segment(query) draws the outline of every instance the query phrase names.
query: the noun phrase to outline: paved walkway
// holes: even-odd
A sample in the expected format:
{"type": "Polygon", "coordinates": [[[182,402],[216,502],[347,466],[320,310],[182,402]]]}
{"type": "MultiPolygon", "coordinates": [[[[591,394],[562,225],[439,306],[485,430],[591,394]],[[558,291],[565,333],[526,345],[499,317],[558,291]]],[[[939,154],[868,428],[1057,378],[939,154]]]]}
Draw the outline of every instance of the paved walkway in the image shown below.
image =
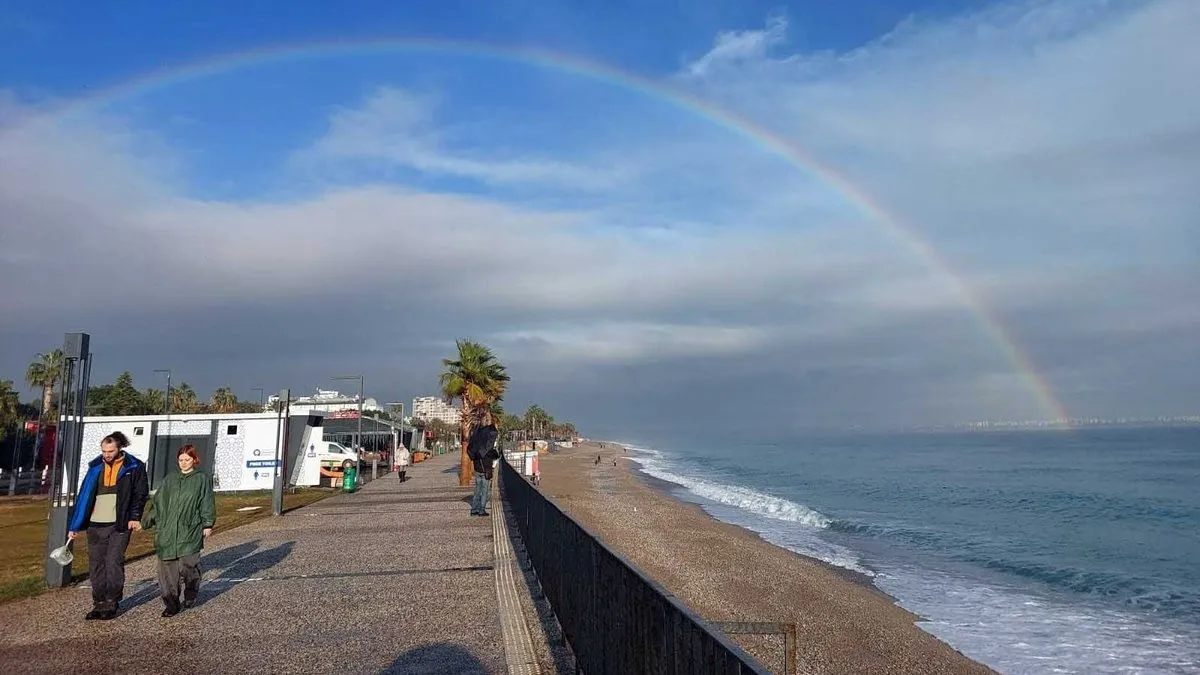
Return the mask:
{"type": "MultiPolygon", "coordinates": [[[[278,518],[269,518],[226,532],[214,534],[203,557],[204,581],[197,607],[170,619],[161,619],[152,557],[129,565],[123,614],[111,622],[85,622],[82,617],[90,607],[90,590],[68,589],[0,607],[0,671],[28,673],[100,672],[445,673],[496,672],[538,672],[529,646],[529,631],[513,606],[528,589],[513,584],[511,546],[493,519],[469,517],[469,490],[457,488],[457,455],[444,455],[412,467],[403,485],[391,474],[368,484],[356,494],[336,496],[278,518]]],[[[493,503],[494,518],[500,514],[499,504],[493,503]]]]}

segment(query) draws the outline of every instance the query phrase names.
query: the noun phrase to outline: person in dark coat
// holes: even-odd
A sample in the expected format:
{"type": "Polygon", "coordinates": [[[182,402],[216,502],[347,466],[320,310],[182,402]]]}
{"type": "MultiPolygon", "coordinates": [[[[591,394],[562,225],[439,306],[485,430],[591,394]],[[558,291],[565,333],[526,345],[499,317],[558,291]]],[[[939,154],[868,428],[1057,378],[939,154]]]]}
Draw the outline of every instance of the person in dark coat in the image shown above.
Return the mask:
{"type": "Polygon", "coordinates": [[[155,539],[160,595],[166,607],[162,614],[163,618],[173,616],[180,611],[180,585],[183,589],[182,608],[191,608],[197,599],[201,574],[200,560],[205,538],[210,536],[215,525],[216,514],[212,480],[208,474],[197,470],[201,460],[194,446],[184,445],[176,454],[180,471],[169,474],[154,496],[151,508],[141,522],[145,529],[157,528],[155,539]]]}
{"type": "Polygon", "coordinates": [[[141,529],[140,521],[148,496],[148,482],[144,463],[123,450],[131,444],[125,434],[116,431],[101,440],[101,455],[90,462],[78,495],[69,526],[69,539],[76,540],[86,533],[89,555],[89,577],[92,589],[93,608],[86,616],[86,620],[108,620],[115,617],[122,599],[125,580],[125,555],[131,532],[141,529]]]}
{"type": "Polygon", "coordinates": [[[498,436],[498,429],[493,423],[490,414],[486,414],[483,420],[485,424],[476,429],[471,435],[468,444],[468,457],[472,460],[475,477],[475,489],[471,504],[471,516],[488,516],[487,508],[490,491],[490,484],[493,474],[493,462],[500,456],[495,447],[496,440],[498,436]]]}

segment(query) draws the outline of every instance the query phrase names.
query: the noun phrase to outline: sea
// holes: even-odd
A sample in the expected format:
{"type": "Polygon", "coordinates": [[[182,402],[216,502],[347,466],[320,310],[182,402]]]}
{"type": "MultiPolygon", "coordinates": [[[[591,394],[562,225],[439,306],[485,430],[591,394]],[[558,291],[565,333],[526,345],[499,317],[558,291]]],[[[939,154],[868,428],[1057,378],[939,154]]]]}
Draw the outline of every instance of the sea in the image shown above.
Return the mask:
{"type": "Polygon", "coordinates": [[[668,484],[676,497],[699,504],[715,518],[751,529],[772,543],[862,574],[922,619],[917,625],[974,659],[1004,673],[1200,673],[1200,427],[868,435],[809,435],[783,439],[751,440],[732,437],[625,442],[642,472],[668,484]]]}

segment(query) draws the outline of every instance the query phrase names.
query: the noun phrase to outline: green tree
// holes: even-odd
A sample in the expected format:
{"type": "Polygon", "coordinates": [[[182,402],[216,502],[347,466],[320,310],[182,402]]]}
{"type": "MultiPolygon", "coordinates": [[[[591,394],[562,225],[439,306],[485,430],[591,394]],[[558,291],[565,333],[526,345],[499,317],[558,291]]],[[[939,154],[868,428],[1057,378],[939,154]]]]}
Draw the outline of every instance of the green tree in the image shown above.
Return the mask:
{"type": "Polygon", "coordinates": [[[460,401],[462,410],[460,426],[460,487],[469,486],[473,473],[473,468],[467,454],[467,444],[471,431],[480,422],[482,415],[492,403],[501,400],[510,379],[505,368],[488,347],[469,340],[461,339],[456,341],[457,359],[443,359],[444,372],[439,376],[442,392],[446,399],[452,401],[456,399],[460,401]]]}
{"type": "Polygon", "coordinates": [[[135,415],[141,413],[144,407],[144,401],[141,394],[135,387],[131,373],[125,370],[114,383],[108,397],[108,415],[135,415]]]}
{"type": "Polygon", "coordinates": [[[185,382],[172,390],[170,398],[171,400],[171,412],[175,414],[193,414],[200,411],[201,406],[196,393],[190,385],[185,382]]]}
{"type": "Polygon", "coordinates": [[[64,364],[64,357],[61,349],[56,349],[48,353],[39,353],[29,366],[26,373],[26,382],[32,387],[41,387],[42,391],[41,419],[53,419],[52,408],[54,397],[53,393],[55,386],[63,376],[64,364]]]}
{"type": "Polygon", "coordinates": [[[143,414],[161,415],[166,413],[166,398],[165,391],[153,388],[148,388],[141,393],[141,410],[143,414]]]}
{"type": "Polygon", "coordinates": [[[4,439],[10,428],[14,427],[21,422],[19,396],[11,380],[0,380],[0,439],[4,439]]]}
{"type": "Polygon", "coordinates": [[[509,413],[505,413],[498,418],[497,425],[502,434],[506,436],[511,432],[520,430],[524,428],[523,420],[517,416],[509,413]]]}
{"type": "Polygon", "coordinates": [[[546,411],[538,405],[534,404],[527,409],[524,415],[524,428],[528,430],[533,437],[538,438],[544,438],[547,434],[554,421],[553,417],[546,411]]]}
{"type": "Polygon", "coordinates": [[[262,405],[255,401],[249,401],[239,400],[237,404],[236,412],[243,413],[259,413],[264,412],[262,405]]]}
{"type": "Polygon", "coordinates": [[[433,442],[448,445],[452,443],[458,435],[459,430],[455,425],[439,420],[431,420],[427,421],[423,431],[427,431],[431,434],[433,442]]]}
{"type": "Polygon", "coordinates": [[[212,413],[225,414],[236,412],[238,407],[238,400],[236,396],[229,387],[222,387],[215,390],[211,398],[210,409],[212,413]]]}

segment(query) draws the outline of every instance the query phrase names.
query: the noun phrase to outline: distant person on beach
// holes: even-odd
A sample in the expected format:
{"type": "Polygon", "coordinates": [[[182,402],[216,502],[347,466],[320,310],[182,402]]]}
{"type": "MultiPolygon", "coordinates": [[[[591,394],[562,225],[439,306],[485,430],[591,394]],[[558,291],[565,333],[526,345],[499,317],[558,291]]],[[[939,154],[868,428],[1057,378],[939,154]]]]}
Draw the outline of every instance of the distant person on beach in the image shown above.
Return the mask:
{"type": "Polygon", "coordinates": [[[500,455],[494,447],[498,436],[498,428],[493,424],[490,414],[485,414],[484,419],[485,424],[474,431],[468,440],[468,456],[472,461],[475,474],[475,489],[471,504],[471,516],[489,516],[487,510],[490,486],[490,482],[493,475],[493,463],[500,455]]]}
{"type": "Polygon", "coordinates": [[[177,454],[179,471],[170,473],[155,493],[150,510],[143,519],[142,526],[146,529],[156,528],[155,545],[158,562],[157,574],[160,594],[165,606],[162,617],[172,617],[183,608],[191,608],[197,599],[201,575],[200,560],[204,539],[210,536],[215,525],[216,511],[211,477],[196,468],[200,465],[200,459],[194,445],[188,444],[180,448],[177,454]],[[184,588],[180,605],[180,585],[184,588]]]}
{"type": "Polygon", "coordinates": [[[120,602],[123,598],[125,554],[132,531],[141,529],[140,521],[148,496],[148,483],[144,463],[123,450],[131,444],[125,434],[116,431],[101,440],[101,454],[90,462],[78,495],[69,526],[69,539],[76,540],[86,532],[89,555],[89,578],[92,586],[93,608],[86,616],[86,620],[110,620],[116,616],[120,602]]]}

